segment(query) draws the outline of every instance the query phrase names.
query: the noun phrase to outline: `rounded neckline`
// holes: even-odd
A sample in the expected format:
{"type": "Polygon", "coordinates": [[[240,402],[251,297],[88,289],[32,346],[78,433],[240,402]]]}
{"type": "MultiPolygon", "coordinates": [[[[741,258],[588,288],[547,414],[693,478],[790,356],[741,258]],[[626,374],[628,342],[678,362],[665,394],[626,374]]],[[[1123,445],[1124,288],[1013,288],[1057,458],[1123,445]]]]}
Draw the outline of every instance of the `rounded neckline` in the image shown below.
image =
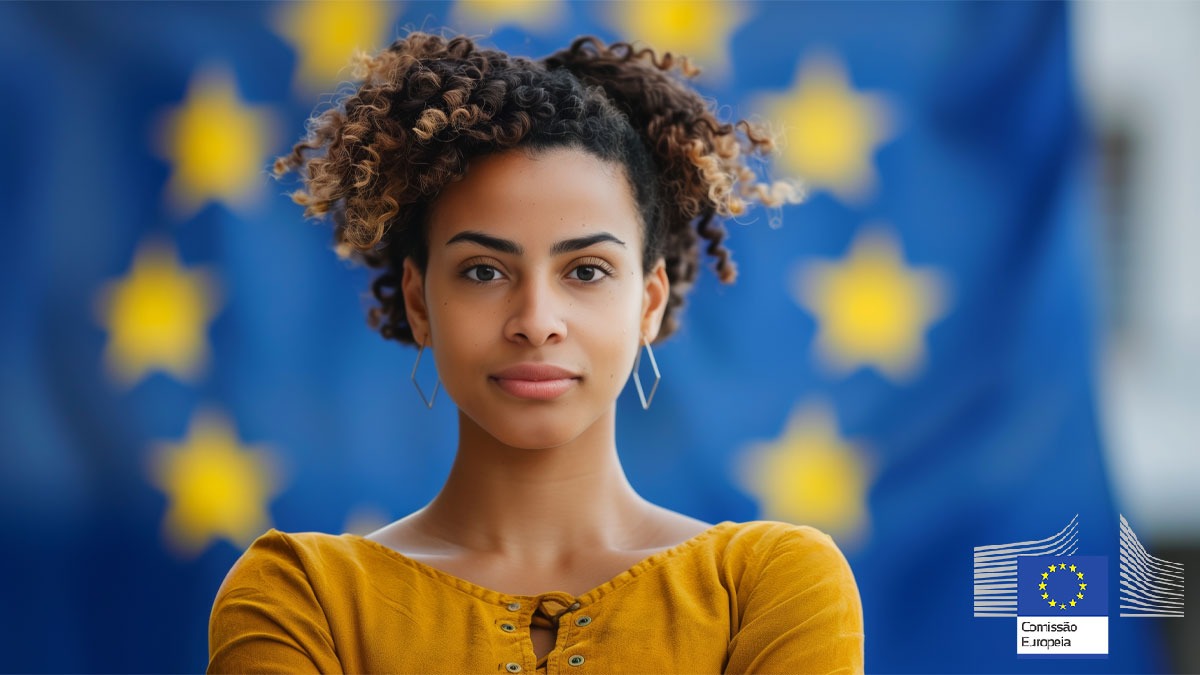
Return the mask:
{"type": "Polygon", "coordinates": [[[523,601],[536,603],[539,599],[549,596],[566,597],[573,601],[593,602],[668,559],[696,546],[720,532],[738,524],[734,521],[726,520],[715,524],[686,540],[667,548],[649,555],[602,583],[577,596],[560,590],[551,590],[532,595],[506,593],[480,585],[408,556],[384,544],[357,534],[343,533],[342,538],[362,543],[369,547],[405,564],[432,578],[478,598],[494,603],[505,604],[523,601]]]}

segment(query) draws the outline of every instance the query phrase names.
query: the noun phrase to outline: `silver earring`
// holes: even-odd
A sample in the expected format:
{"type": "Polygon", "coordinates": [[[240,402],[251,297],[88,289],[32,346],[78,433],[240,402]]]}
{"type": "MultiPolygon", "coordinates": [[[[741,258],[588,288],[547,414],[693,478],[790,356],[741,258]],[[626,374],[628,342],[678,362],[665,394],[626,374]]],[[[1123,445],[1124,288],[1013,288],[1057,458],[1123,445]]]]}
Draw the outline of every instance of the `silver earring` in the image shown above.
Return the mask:
{"type": "Polygon", "coordinates": [[[431,396],[427,399],[424,394],[422,389],[417,379],[417,374],[418,368],[425,345],[420,343],[417,356],[413,367],[411,379],[419,394],[422,400],[430,410],[433,406],[440,383],[440,379],[434,382],[436,383],[431,396]]]}
{"type": "Polygon", "coordinates": [[[637,390],[643,409],[648,409],[659,384],[661,377],[651,346],[644,336],[642,340],[654,373],[654,382],[651,387],[649,397],[645,395],[639,374],[639,370],[641,357],[641,351],[640,347],[635,360],[633,371],[633,376],[637,390]]]}

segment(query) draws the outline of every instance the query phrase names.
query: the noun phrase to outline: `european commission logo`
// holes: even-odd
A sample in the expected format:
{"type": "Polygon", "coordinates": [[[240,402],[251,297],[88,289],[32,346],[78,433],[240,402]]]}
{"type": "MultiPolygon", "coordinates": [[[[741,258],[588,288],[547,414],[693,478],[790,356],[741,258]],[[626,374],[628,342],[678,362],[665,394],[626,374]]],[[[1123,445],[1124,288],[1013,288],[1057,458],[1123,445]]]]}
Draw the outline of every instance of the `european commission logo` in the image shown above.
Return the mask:
{"type": "Polygon", "coordinates": [[[1017,562],[1017,654],[1108,655],[1108,637],[1107,556],[1019,556],[1017,562]]]}
{"type": "MultiPolygon", "coordinates": [[[[1016,655],[1023,657],[1090,657],[1107,656],[1110,614],[1108,557],[1077,555],[1078,549],[1078,515],[1067,526],[1049,538],[1005,544],[974,547],[975,617],[1016,617],[1016,655]]],[[[1123,618],[1162,617],[1183,617],[1183,565],[1150,556],[1124,517],[1120,517],[1119,543],[1119,616],[1123,618]]]]}

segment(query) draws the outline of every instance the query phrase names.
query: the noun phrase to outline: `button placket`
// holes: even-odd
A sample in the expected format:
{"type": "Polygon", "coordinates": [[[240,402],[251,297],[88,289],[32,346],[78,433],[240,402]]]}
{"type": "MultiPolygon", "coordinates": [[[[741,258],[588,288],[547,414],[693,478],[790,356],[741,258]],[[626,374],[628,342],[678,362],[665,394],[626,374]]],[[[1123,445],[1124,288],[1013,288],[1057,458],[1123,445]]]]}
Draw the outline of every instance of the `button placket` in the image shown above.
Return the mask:
{"type": "MultiPolygon", "coordinates": [[[[565,616],[582,608],[582,603],[564,592],[550,592],[537,597],[532,608],[526,608],[517,602],[508,603],[502,606],[511,611],[521,610],[522,617],[529,610],[533,615],[530,620],[530,633],[537,624],[538,616],[555,622],[555,640],[547,657],[559,653],[552,658],[565,660],[567,665],[577,667],[582,666],[586,659],[582,654],[571,654],[572,645],[578,633],[577,629],[589,625],[594,620],[589,616],[575,617],[565,616]]],[[[536,661],[541,661],[532,648],[532,636],[530,636],[529,651],[536,661]]]]}
{"type": "Polygon", "coordinates": [[[562,657],[567,665],[573,668],[583,665],[586,659],[582,654],[572,653],[576,646],[576,642],[580,634],[580,629],[590,624],[592,620],[589,616],[584,615],[576,616],[570,616],[580,610],[582,605],[579,601],[575,601],[566,607],[560,617],[559,632],[562,640],[560,644],[563,652],[562,657]]]}
{"type": "MultiPolygon", "coordinates": [[[[516,616],[498,618],[495,622],[497,628],[507,634],[514,635],[522,624],[521,617],[522,604],[516,601],[512,601],[501,605],[504,611],[517,613],[516,616]]],[[[500,665],[504,670],[510,673],[519,673],[523,671],[523,667],[519,661],[510,661],[500,665]]],[[[524,653],[517,656],[524,661],[524,653]]]]}

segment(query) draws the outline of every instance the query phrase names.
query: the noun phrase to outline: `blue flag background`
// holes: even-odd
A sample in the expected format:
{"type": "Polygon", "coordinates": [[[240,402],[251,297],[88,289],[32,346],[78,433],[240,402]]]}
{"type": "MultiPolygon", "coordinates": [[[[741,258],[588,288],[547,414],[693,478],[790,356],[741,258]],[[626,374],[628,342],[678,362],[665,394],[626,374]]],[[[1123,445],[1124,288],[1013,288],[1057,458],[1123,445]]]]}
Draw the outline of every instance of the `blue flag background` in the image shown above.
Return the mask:
{"type": "MultiPolygon", "coordinates": [[[[1049,536],[1079,513],[1080,551],[1117,559],[1117,511],[1108,483],[1095,409],[1094,174],[1070,58],[1066,5],[1051,3],[704,3],[681,8],[672,3],[175,3],[0,3],[0,91],[6,92],[0,148],[5,244],[0,249],[0,365],[3,373],[0,474],[1,671],[197,672],[205,668],[207,614],[224,573],[253,538],[271,526],[290,531],[365,531],[417,509],[434,495],[452,461],[455,415],[448,397],[427,411],[408,380],[415,352],[383,341],[364,324],[369,274],[337,262],[326,227],[306,223],[267,169],[302,134],[305,117],[330,103],[354,47],[381,48],[407,28],[465,31],[513,52],[543,57],[583,32],[688,53],[706,70],[697,83],[730,116],[770,120],[784,135],[774,174],[806,178],[811,198],[773,222],[761,211],[728,226],[740,281],[722,288],[706,270],[689,300],[681,332],[656,349],[663,379],[649,411],[641,410],[631,384],[619,403],[619,444],[632,484],[649,499],[710,522],[769,518],[812,524],[832,533],[851,560],[864,600],[868,670],[894,672],[1031,671],[1045,667],[1014,657],[1011,620],[972,617],[972,548],[1049,536]]],[[[1151,622],[1113,619],[1108,660],[1054,664],[1059,671],[1147,672],[1164,667],[1151,622]]]]}

